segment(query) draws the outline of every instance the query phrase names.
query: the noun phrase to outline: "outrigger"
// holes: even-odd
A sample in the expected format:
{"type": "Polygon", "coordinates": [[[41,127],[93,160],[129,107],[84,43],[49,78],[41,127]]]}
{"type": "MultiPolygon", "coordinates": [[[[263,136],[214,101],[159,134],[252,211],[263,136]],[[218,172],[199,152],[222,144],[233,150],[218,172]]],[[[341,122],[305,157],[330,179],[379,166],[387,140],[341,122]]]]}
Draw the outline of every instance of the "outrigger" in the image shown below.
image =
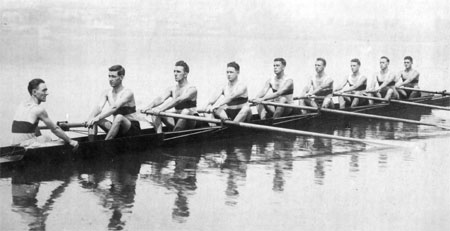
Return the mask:
{"type": "MultiPolygon", "coordinates": [[[[224,139],[241,135],[251,134],[258,131],[269,132],[279,132],[300,135],[312,136],[356,142],[398,146],[405,146],[405,144],[389,140],[362,139],[325,134],[302,130],[314,123],[320,123],[326,120],[338,123],[350,117],[365,117],[371,119],[378,119],[438,127],[444,129],[450,128],[442,125],[407,119],[376,115],[405,110],[414,107],[424,108],[423,113],[430,112],[431,108],[426,105],[441,105],[433,108],[445,110],[450,103],[450,96],[430,94],[417,98],[405,100],[406,104],[388,102],[349,108],[343,110],[327,109],[320,109],[288,104],[279,104],[271,102],[260,102],[266,104],[310,110],[307,114],[292,115],[273,119],[260,120],[258,115],[254,115],[251,121],[247,123],[239,123],[225,120],[211,119],[195,116],[187,116],[171,113],[162,112],[158,115],[169,117],[191,119],[203,122],[203,126],[193,129],[178,131],[170,131],[165,127],[162,133],[155,133],[154,128],[143,129],[141,134],[136,136],[116,138],[111,140],[104,140],[106,135],[101,134],[94,137],[84,136],[74,139],[78,141],[80,146],[76,153],[72,153],[72,148],[59,142],[55,142],[43,147],[27,148],[17,146],[0,147],[0,163],[19,161],[26,157],[30,159],[37,158],[41,159],[52,158],[85,158],[109,150],[117,152],[121,150],[145,150],[153,147],[177,145],[192,142],[201,142],[213,139],[224,139]],[[207,123],[215,123],[217,126],[208,126],[207,123]]],[[[67,129],[78,127],[85,127],[86,123],[63,123],[59,125],[67,129]]],[[[415,112],[422,113],[416,109],[415,112]]]]}

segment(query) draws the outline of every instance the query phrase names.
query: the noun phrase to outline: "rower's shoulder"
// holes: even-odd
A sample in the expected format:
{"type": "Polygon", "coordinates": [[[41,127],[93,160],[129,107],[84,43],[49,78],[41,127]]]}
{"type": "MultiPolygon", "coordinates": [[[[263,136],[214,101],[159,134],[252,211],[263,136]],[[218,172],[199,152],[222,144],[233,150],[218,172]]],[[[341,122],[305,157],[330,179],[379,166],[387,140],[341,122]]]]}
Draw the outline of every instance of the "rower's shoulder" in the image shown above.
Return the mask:
{"type": "Polygon", "coordinates": [[[44,114],[46,114],[47,113],[45,108],[41,105],[36,105],[32,107],[31,112],[37,116],[44,114]]]}
{"type": "MultiPolygon", "coordinates": [[[[245,89],[247,88],[247,84],[239,81],[238,83],[237,81],[236,88],[245,89]]],[[[221,89],[225,90],[227,86],[225,86],[221,89]]]]}
{"type": "Polygon", "coordinates": [[[134,94],[133,90],[129,88],[125,88],[124,91],[125,94],[129,94],[133,95],[134,94]]]}
{"type": "Polygon", "coordinates": [[[106,89],[102,91],[101,92],[101,97],[108,97],[109,94],[112,94],[112,90],[110,89],[106,89]]]}

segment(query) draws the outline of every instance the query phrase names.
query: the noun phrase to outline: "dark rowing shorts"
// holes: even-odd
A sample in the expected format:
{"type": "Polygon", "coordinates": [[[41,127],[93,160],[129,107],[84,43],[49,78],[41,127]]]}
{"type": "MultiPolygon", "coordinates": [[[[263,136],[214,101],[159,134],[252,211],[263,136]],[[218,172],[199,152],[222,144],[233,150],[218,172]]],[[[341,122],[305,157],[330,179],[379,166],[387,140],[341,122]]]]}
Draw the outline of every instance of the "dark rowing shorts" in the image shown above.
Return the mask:
{"type": "MultiPolygon", "coordinates": [[[[411,95],[414,90],[409,90],[403,89],[403,90],[406,94],[406,96],[405,96],[401,94],[399,94],[401,100],[402,99],[406,99],[410,98],[411,95]]],[[[416,97],[420,97],[421,95],[421,93],[420,92],[416,92],[416,97]]],[[[406,87],[414,88],[414,86],[408,86],[406,87]]]]}
{"type": "Polygon", "coordinates": [[[237,108],[239,109],[226,109],[225,111],[227,115],[230,120],[234,120],[241,110],[241,108],[237,108]]]}
{"type": "Polygon", "coordinates": [[[116,136],[118,137],[122,137],[135,136],[140,135],[141,131],[140,123],[137,121],[130,121],[131,123],[131,125],[128,131],[124,134],[119,132],[120,133],[116,136]]]}

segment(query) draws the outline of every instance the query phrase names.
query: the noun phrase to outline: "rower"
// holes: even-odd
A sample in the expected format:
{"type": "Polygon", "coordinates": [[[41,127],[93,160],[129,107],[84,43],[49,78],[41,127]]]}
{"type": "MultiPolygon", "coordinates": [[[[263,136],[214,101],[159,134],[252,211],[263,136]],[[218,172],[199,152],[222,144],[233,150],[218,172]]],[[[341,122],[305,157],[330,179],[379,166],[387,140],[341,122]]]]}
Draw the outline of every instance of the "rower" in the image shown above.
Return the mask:
{"type": "MultiPolygon", "coordinates": [[[[276,102],[287,104],[293,104],[293,97],[294,87],[293,80],[287,76],[284,72],[286,66],[286,62],[284,58],[275,58],[273,64],[275,76],[267,80],[263,88],[253,101],[253,102],[258,103],[263,101],[270,100],[276,102]],[[271,91],[270,93],[269,88],[271,91]]],[[[259,104],[257,107],[258,115],[259,113],[261,119],[265,119],[269,117],[277,118],[283,116],[289,116],[292,112],[292,108],[281,107],[277,107],[266,105],[259,104]]]]}
{"type": "Polygon", "coordinates": [[[42,107],[41,103],[46,102],[46,98],[48,94],[48,89],[43,79],[32,79],[28,85],[28,91],[31,97],[24,102],[20,103],[18,108],[14,116],[12,126],[12,145],[17,145],[25,147],[36,146],[41,146],[45,143],[51,141],[50,137],[41,134],[38,125],[39,121],[43,121],[47,127],[51,130],[51,132],[72,146],[77,149],[79,145],[77,141],[70,139],[65,132],[50,119],[46,110],[42,107]]]}
{"type": "MultiPolygon", "coordinates": [[[[404,59],[405,70],[404,70],[399,74],[401,79],[396,85],[396,87],[403,87],[414,88],[419,89],[418,82],[419,84],[419,79],[420,73],[416,70],[412,69],[413,59],[411,56],[405,56],[404,59]]],[[[402,89],[397,89],[397,90],[399,94],[400,98],[404,99],[411,98],[416,98],[421,96],[420,92],[402,89]]]]}
{"type": "Polygon", "coordinates": [[[228,119],[239,122],[242,122],[250,120],[252,115],[251,110],[248,104],[248,99],[247,86],[240,82],[239,83],[238,77],[240,70],[240,66],[235,62],[231,62],[227,64],[227,70],[228,84],[220,89],[220,91],[211,99],[206,107],[206,112],[212,112],[215,117],[223,119],[228,119]],[[218,100],[223,95],[221,102],[215,105],[218,100]]]}
{"type": "MultiPolygon", "coordinates": [[[[168,88],[163,94],[163,95],[154,99],[145,109],[140,111],[144,113],[151,112],[156,115],[169,109],[174,108],[176,113],[184,115],[198,115],[196,107],[197,105],[197,91],[196,87],[190,84],[187,79],[189,72],[189,67],[187,63],[183,61],[179,61],[175,63],[174,71],[175,81],[177,82],[176,86],[168,88]],[[172,99],[163,105],[161,105],[170,98],[172,99]]],[[[196,126],[196,121],[183,119],[174,120],[173,118],[169,118],[157,116],[152,116],[153,124],[157,133],[162,133],[162,126],[161,122],[175,131],[193,128],[196,126]]]]}
{"type": "Polygon", "coordinates": [[[112,89],[105,90],[101,95],[99,102],[94,108],[89,116],[87,125],[90,127],[97,125],[107,133],[105,140],[112,139],[116,137],[134,136],[140,134],[141,130],[139,122],[137,118],[135,99],[132,90],[124,87],[122,83],[125,73],[125,69],[120,65],[115,65],[109,68],[109,82],[112,89]],[[106,117],[113,116],[112,122],[106,119],[106,117]],[[103,110],[107,102],[110,107],[105,110],[103,110]]]}
{"type": "MultiPolygon", "coordinates": [[[[324,96],[323,102],[321,107],[326,108],[334,108],[334,105],[332,101],[333,91],[333,79],[325,73],[326,61],[324,58],[317,58],[315,64],[315,69],[316,73],[311,79],[311,81],[309,81],[309,85],[305,87],[301,95],[299,95],[303,98],[299,100],[299,105],[303,106],[307,106],[318,107],[316,100],[313,96],[324,96]]],[[[307,114],[306,110],[302,110],[302,114],[307,114]]],[[[320,102],[322,100],[316,99],[320,102]]]]}
{"type": "MultiPolygon", "coordinates": [[[[389,68],[388,68],[390,60],[387,57],[383,56],[380,59],[380,71],[376,73],[373,78],[372,88],[367,91],[369,96],[376,97],[382,97],[387,100],[390,100],[391,98],[398,99],[398,93],[395,88],[395,85],[398,80],[396,75],[390,72],[389,68]],[[379,87],[374,87],[377,83],[379,87]]],[[[374,104],[370,99],[368,104],[374,104]]]]}
{"type": "MultiPolygon", "coordinates": [[[[367,77],[361,74],[359,70],[361,63],[359,59],[355,58],[350,61],[350,65],[352,73],[347,78],[344,84],[336,89],[335,92],[339,93],[339,94],[351,92],[356,95],[363,95],[366,89],[367,85],[367,77]],[[343,90],[348,84],[349,87],[343,90]]],[[[339,96],[339,105],[340,109],[344,109],[346,106],[346,104],[351,104],[351,108],[358,106],[360,99],[356,97],[339,96]]]]}

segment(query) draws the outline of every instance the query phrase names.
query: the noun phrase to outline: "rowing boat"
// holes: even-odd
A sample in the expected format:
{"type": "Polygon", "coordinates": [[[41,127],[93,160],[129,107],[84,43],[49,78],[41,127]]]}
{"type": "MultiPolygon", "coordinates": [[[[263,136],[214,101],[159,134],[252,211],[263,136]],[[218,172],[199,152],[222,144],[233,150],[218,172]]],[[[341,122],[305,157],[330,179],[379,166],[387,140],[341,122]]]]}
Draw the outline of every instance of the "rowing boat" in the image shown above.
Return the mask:
{"type": "MultiPolygon", "coordinates": [[[[180,131],[169,131],[165,128],[162,133],[156,134],[152,128],[142,130],[142,134],[137,136],[116,138],[111,140],[104,140],[106,134],[96,136],[94,140],[90,140],[86,137],[73,138],[81,144],[79,148],[74,154],[69,145],[57,144],[56,145],[26,149],[22,147],[14,146],[0,147],[0,162],[9,162],[21,160],[24,158],[32,160],[41,160],[59,159],[88,158],[99,155],[106,154],[117,154],[127,150],[143,150],[161,146],[171,146],[183,144],[191,142],[206,142],[212,139],[222,139],[255,133],[257,131],[250,129],[234,127],[230,127],[225,125],[207,126],[204,124],[198,128],[180,131]]],[[[336,125],[346,121],[347,116],[338,116],[323,112],[312,112],[302,115],[292,115],[274,119],[260,120],[257,115],[253,115],[252,124],[264,125],[268,125],[276,127],[284,127],[309,130],[311,125],[318,124],[332,124],[336,125]]],[[[423,108],[419,108],[412,106],[384,103],[376,104],[343,109],[347,111],[361,112],[375,114],[392,114],[402,117],[409,117],[414,116],[416,120],[421,114],[430,113],[431,109],[423,108]]],[[[429,95],[424,97],[408,100],[410,101],[438,105],[450,105],[450,96],[439,96],[429,95]]]]}

